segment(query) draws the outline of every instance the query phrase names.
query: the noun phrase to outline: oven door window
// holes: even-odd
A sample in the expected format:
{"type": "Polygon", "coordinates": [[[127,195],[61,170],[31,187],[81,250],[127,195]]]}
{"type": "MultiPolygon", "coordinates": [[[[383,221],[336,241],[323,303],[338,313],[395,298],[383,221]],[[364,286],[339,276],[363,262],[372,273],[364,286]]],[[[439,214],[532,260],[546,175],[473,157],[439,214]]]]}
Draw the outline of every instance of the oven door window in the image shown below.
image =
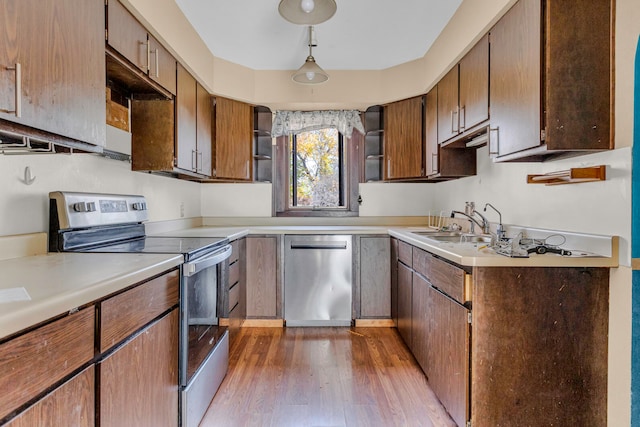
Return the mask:
{"type": "Polygon", "coordinates": [[[182,353],[183,359],[182,381],[185,386],[218,342],[223,332],[218,326],[217,304],[218,298],[218,289],[220,264],[207,268],[189,277],[183,277],[182,314],[184,318],[182,334],[183,350],[186,349],[186,354],[182,353]]]}

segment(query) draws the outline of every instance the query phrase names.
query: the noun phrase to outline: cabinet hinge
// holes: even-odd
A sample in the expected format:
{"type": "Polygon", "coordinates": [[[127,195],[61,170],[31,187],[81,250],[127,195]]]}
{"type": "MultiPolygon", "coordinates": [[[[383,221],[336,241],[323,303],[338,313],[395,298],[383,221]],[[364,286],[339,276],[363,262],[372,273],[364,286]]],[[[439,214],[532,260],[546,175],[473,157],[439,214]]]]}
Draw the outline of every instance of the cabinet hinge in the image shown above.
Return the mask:
{"type": "Polygon", "coordinates": [[[105,29],[105,40],[108,41],[108,29],[105,29]]]}
{"type": "Polygon", "coordinates": [[[540,140],[542,141],[546,141],[546,130],[542,129],[540,132],[540,140]]]}
{"type": "Polygon", "coordinates": [[[468,312],[468,323],[471,324],[472,322],[472,313],[470,312],[468,312]]]}
{"type": "Polygon", "coordinates": [[[471,427],[471,421],[470,420],[466,422],[466,427],[471,427]]]}

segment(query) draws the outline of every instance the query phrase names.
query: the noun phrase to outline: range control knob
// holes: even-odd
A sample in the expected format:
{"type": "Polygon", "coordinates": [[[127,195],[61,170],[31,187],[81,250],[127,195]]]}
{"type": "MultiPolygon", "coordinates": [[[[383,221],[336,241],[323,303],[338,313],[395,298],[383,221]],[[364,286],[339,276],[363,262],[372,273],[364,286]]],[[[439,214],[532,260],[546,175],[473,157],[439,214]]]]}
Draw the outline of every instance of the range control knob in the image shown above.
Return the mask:
{"type": "Polygon", "coordinates": [[[77,202],[73,204],[72,205],[72,209],[76,212],[87,212],[87,204],[84,202],[77,202]]]}
{"type": "Polygon", "coordinates": [[[140,211],[148,209],[147,208],[146,203],[142,202],[136,202],[132,204],[132,209],[136,211],[140,211]]]}

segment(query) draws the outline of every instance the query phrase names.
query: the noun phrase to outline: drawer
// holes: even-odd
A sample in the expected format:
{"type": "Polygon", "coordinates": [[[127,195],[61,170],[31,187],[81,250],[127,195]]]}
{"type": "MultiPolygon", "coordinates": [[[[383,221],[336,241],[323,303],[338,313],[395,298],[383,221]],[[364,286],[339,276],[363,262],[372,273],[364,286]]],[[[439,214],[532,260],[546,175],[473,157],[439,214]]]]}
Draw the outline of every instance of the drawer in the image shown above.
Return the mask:
{"type": "Polygon", "coordinates": [[[235,262],[229,266],[229,274],[228,285],[230,289],[233,285],[234,285],[239,282],[240,270],[239,265],[240,267],[240,262],[235,262]]]}
{"type": "Polygon", "coordinates": [[[411,245],[406,243],[402,241],[398,241],[398,259],[404,264],[412,268],[412,262],[413,254],[412,256],[413,248],[411,245]]]}
{"type": "Polygon", "coordinates": [[[179,271],[175,270],[151,280],[106,300],[100,303],[101,314],[100,325],[100,351],[103,352],[112,346],[121,341],[152,320],[175,305],[179,303],[179,271]]]}
{"type": "Polygon", "coordinates": [[[229,304],[228,309],[230,313],[239,302],[240,294],[240,286],[241,285],[237,284],[236,285],[229,289],[229,304]]]}
{"type": "Polygon", "coordinates": [[[240,251],[240,240],[235,240],[230,243],[232,247],[232,253],[229,259],[229,263],[233,263],[239,259],[240,251]]]}
{"type": "Polygon", "coordinates": [[[74,371],[94,357],[95,308],[92,306],[38,328],[8,341],[0,345],[0,390],[5,390],[0,395],[0,420],[4,417],[74,371]]]}
{"type": "Polygon", "coordinates": [[[431,263],[430,274],[427,276],[432,284],[443,292],[447,294],[454,299],[462,303],[465,303],[465,274],[464,270],[432,256],[431,263]]]}
{"type": "Polygon", "coordinates": [[[413,248],[413,269],[420,274],[426,278],[430,278],[431,262],[433,256],[429,253],[421,249],[417,248],[413,248]]]}

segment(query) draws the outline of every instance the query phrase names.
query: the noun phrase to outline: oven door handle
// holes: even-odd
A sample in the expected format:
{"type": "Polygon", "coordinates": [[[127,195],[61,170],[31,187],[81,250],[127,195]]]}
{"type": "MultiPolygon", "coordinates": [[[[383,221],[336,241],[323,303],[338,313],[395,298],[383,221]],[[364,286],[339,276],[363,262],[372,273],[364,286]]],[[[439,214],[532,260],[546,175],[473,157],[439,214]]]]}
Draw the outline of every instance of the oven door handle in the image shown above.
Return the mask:
{"type": "Polygon", "coordinates": [[[184,263],[183,268],[183,276],[188,277],[193,275],[205,269],[220,263],[231,256],[232,250],[232,246],[227,244],[222,250],[217,251],[210,255],[192,262],[184,263]]]}

